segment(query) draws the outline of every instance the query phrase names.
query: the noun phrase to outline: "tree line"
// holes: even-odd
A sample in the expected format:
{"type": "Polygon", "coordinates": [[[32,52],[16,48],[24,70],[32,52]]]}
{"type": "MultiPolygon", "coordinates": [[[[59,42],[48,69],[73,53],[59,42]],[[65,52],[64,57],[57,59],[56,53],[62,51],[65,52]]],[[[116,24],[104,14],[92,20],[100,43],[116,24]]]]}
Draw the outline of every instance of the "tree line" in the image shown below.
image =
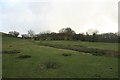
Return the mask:
{"type": "MultiPolygon", "coordinates": [[[[113,33],[106,33],[98,34],[99,31],[97,30],[90,29],[85,33],[87,34],[82,33],[76,34],[76,32],[70,28],[68,26],[67,28],[63,28],[59,30],[59,33],[51,32],[45,32],[37,34],[35,34],[33,30],[29,30],[28,33],[29,34],[21,34],[22,38],[25,39],[41,40],[78,40],[82,41],[97,42],[117,42],[115,43],[120,42],[119,39],[120,41],[120,37],[118,33],[119,32],[113,33]]],[[[11,31],[7,34],[6,34],[7,36],[18,37],[18,36],[20,33],[16,31],[11,31]]]]}

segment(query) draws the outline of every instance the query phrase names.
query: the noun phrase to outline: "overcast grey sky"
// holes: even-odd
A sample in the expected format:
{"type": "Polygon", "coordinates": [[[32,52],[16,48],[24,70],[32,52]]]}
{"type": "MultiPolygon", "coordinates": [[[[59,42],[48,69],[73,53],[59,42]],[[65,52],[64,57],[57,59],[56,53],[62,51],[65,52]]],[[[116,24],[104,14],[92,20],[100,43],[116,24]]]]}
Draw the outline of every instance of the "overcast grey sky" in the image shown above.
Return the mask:
{"type": "Polygon", "coordinates": [[[70,27],[77,33],[80,33],[85,32],[89,29],[97,29],[100,33],[109,32],[117,32],[118,30],[118,1],[120,0],[0,0],[0,32],[7,32],[12,31],[14,30],[19,32],[22,34],[27,33],[28,30],[31,29],[35,31],[35,33],[37,33],[49,30],[54,32],[58,32],[61,28],[70,27]]]}

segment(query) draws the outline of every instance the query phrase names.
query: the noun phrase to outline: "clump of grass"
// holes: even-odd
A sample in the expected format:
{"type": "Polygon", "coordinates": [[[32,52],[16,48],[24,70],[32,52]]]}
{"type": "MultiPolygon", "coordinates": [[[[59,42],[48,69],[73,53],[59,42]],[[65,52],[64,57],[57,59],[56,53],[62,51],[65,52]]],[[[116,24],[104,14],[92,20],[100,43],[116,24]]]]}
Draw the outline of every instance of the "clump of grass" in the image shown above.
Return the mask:
{"type": "Polygon", "coordinates": [[[94,49],[95,50],[90,52],[94,52],[91,54],[97,56],[101,56],[105,55],[105,51],[104,50],[94,49]]]}
{"type": "Polygon", "coordinates": [[[55,69],[60,67],[60,65],[57,65],[59,64],[53,61],[47,61],[41,64],[39,64],[39,68],[42,69],[55,69]]]}
{"type": "Polygon", "coordinates": [[[20,55],[18,58],[24,59],[32,57],[29,55],[20,55]]]}
{"type": "Polygon", "coordinates": [[[102,77],[98,74],[95,74],[94,76],[100,78],[98,77],[102,77]]]}
{"type": "Polygon", "coordinates": [[[12,45],[9,45],[9,47],[12,47],[12,45]]]}
{"type": "Polygon", "coordinates": [[[10,51],[5,50],[1,52],[4,54],[13,54],[20,53],[20,50],[8,50],[10,51]]]}
{"type": "Polygon", "coordinates": [[[39,68],[42,70],[47,68],[46,67],[44,64],[39,64],[39,68]]]}
{"type": "Polygon", "coordinates": [[[109,69],[114,69],[110,67],[109,69]]]}
{"type": "Polygon", "coordinates": [[[63,53],[62,56],[71,56],[73,54],[67,53],[63,53]]]}

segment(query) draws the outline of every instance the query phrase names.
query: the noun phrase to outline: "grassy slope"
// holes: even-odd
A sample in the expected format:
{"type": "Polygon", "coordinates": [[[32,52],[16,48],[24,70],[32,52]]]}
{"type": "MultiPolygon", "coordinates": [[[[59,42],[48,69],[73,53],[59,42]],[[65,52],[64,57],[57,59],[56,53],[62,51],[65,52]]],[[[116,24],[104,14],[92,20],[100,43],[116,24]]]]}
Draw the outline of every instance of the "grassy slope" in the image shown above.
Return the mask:
{"type": "MultiPolygon", "coordinates": [[[[9,50],[18,49],[22,52],[21,53],[15,54],[3,54],[3,77],[31,77],[29,78],[34,77],[38,78],[43,77],[64,77],[82,77],[80,78],[88,77],[88,78],[92,77],[96,77],[96,75],[99,75],[101,77],[117,77],[118,70],[117,65],[118,67],[117,58],[100,56],[94,56],[86,54],[83,54],[75,51],[60,49],[53,48],[44,46],[40,46],[35,44],[31,42],[30,41],[13,38],[4,37],[3,40],[3,50],[9,50]],[[60,68],[54,69],[44,70],[40,70],[39,65],[40,64],[45,61],[53,61],[57,62],[60,66],[60,68]],[[21,54],[28,54],[32,56],[31,58],[27,59],[20,59],[16,58],[21,54]],[[63,53],[70,53],[73,55],[68,57],[67,57],[60,55],[63,53]],[[12,45],[12,47],[8,47],[11,45],[12,45]],[[110,69],[111,68],[113,69],[110,69]]],[[[66,41],[65,43],[68,44],[68,43],[66,41]]],[[[74,43],[69,43],[69,44],[73,44],[74,43]]],[[[77,44],[76,42],[75,44],[77,44]]],[[[57,45],[57,42],[56,43],[57,45]]]]}

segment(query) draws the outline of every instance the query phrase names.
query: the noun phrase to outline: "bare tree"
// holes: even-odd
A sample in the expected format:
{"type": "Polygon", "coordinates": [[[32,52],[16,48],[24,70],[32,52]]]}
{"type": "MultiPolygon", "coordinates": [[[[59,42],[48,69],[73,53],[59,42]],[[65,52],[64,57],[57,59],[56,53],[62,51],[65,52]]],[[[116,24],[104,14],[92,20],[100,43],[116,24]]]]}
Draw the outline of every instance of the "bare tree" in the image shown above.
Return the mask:
{"type": "Polygon", "coordinates": [[[28,33],[28,35],[32,38],[33,38],[35,34],[33,30],[29,30],[28,33]]]}
{"type": "Polygon", "coordinates": [[[18,37],[19,33],[20,32],[14,31],[10,31],[9,34],[11,36],[18,37]]]}
{"type": "Polygon", "coordinates": [[[75,31],[68,27],[66,28],[61,28],[63,29],[59,30],[59,33],[63,33],[70,34],[75,34],[75,31]]]}
{"type": "Polygon", "coordinates": [[[31,37],[27,34],[23,34],[21,35],[23,39],[29,39],[31,37]]]}
{"type": "Polygon", "coordinates": [[[76,34],[75,31],[68,27],[66,28],[61,28],[63,29],[59,30],[59,33],[63,35],[65,40],[71,40],[74,34],[76,34]]]}
{"type": "Polygon", "coordinates": [[[99,31],[96,29],[90,29],[86,32],[87,34],[88,35],[96,35],[99,31]]]}

